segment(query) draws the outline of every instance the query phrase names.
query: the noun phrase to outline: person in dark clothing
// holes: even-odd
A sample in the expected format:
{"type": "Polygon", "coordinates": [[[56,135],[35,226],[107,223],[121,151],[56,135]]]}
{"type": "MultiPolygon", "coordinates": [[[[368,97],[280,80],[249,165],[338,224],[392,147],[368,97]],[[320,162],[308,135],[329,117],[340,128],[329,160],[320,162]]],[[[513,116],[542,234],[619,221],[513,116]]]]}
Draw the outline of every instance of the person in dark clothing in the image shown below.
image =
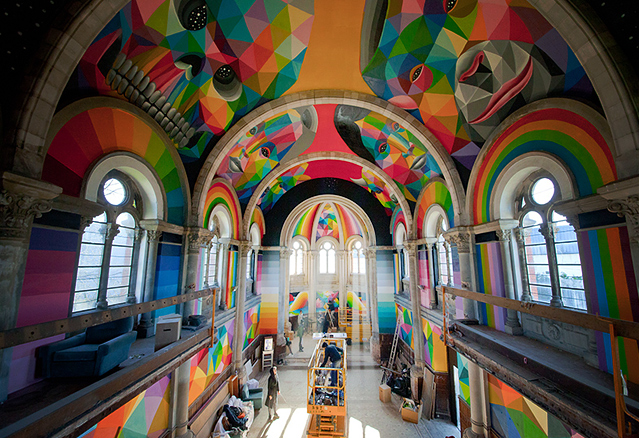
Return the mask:
{"type": "Polygon", "coordinates": [[[322,330],[323,333],[327,333],[329,329],[329,324],[330,322],[329,317],[329,313],[327,310],[324,315],[322,330]]]}
{"type": "MultiPolygon", "coordinates": [[[[331,364],[330,368],[338,368],[341,366],[341,362],[343,353],[343,349],[333,344],[328,344],[327,342],[323,342],[322,347],[324,350],[324,360],[320,367],[324,367],[330,358],[331,364]]],[[[337,380],[337,370],[331,370],[331,386],[336,386],[337,380]]]]}
{"type": "Polygon", "coordinates": [[[300,314],[297,330],[297,335],[299,338],[299,352],[303,352],[304,351],[302,343],[305,330],[305,323],[303,318],[300,314]]]}
{"type": "Polygon", "coordinates": [[[275,419],[279,418],[277,411],[278,395],[280,392],[279,383],[279,379],[277,373],[277,367],[272,367],[270,370],[270,375],[268,379],[267,386],[267,396],[266,405],[267,405],[269,414],[268,418],[269,422],[274,416],[275,419]],[[272,416],[271,411],[274,411],[272,416]]]}

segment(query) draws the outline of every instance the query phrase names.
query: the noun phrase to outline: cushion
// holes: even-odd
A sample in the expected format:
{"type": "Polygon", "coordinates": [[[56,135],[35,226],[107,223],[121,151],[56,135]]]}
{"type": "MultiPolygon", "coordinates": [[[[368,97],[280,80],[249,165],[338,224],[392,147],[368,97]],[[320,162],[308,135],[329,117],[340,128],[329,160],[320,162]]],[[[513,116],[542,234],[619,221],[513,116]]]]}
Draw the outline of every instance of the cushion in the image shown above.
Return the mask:
{"type": "Polygon", "coordinates": [[[96,357],[97,350],[99,346],[92,344],[84,344],[79,346],[56,352],[53,356],[53,362],[74,361],[95,361],[96,357]]]}
{"type": "Polygon", "coordinates": [[[92,327],[89,327],[86,331],[86,343],[91,344],[101,344],[121,335],[132,331],[133,327],[133,317],[129,317],[109,322],[92,327]]]}
{"type": "Polygon", "coordinates": [[[249,389],[247,385],[245,383],[242,387],[242,392],[241,397],[244,401],[245,400],[249,398],[249,389]]]}

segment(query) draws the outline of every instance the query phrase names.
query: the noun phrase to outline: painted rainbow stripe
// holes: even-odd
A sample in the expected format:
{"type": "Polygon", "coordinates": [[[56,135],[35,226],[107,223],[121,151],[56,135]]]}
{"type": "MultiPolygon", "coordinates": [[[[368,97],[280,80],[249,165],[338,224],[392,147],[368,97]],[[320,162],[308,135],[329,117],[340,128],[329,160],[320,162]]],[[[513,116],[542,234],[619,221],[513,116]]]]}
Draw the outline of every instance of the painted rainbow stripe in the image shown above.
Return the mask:
{"type": "Polygon", "coordinates": [[[293,236],[301,235],[307,238],[309,242],[311,242],[312,230],[316,214],[320,204],[317,204],[308,209],[300,218],[293,232],[293,236]]]}
{"type": "Polygon", "coordinates": [[[71,118],[56,134],[49,147],[43,168],[42,179],[62,187],[65,194],[80,197],[83,182],[87,171],[95,161],[107,154],[117,152],[129,152],[139,156],[156,171],[167,198],[167,222],[182,226],[184,222],[188,185],[183,166],[177,154],[171,145],[166,145],[158,134],[141,119],[123,109],[99,107],[90,109],[71,118]]]}
{"type": "Polygon", "coordinates": [[[260,304],[252,308],[247,310],[244,315],[244,336],[243,349],[247,348],[255,339],[257,337],[259,320],[259,312],[260,304]]]}
{"type": "MultiPolygon", "coordinates": [[[[476,245],[476,255],[479,292],[494,296],[505,297],[505,292],[503,283],[503,267],[501,257],[501,253],[498,242],[493,242],[489,243],[476,245]]],[[[504,332],[504,328],[506,317],[506,309],[481,303],[479,304],[480,312],[480,323],[504,332]]]]}
{"type": "Polygon", "coordinates": [[[397,226],[401,223],[403,224],[406,231],[409,231],[406,225],[405,215],[404,215],[403,211],[400,207],[396,207],[391,218],[391,229],[392,241],[395,242],[395,233],[397,226]]]}
{"type": "Polygon", "coordinates": [[[612,154],[603,137],[593,125],[576,113],[562,109],[545,109],[526,115],[509,127],[493,144],[483,160],[476,179],[473,210],[475,224],[492,221],[489,210],[492,191],[499,175],[507,165],[522,154],[535,151],[550,153],[561,159],[573,173],[580,197],[595,193],[596,189],[616,179],[616,170],[612,154]]]}
{"type": "Polygon", "coordinates": [[[424,190],[420,196],[417,217],[417,222],[418,238],[427,237],[423,235],[423,226],[427,210],[432,204],[438,204],[443,208],[446,213],[450,228],[454,227],[454,213],[451,195],[446,185],[440,181],[432,181],[424,190]]]}
{"type": "MultiPolygon", "coordinates": [[[[251,227],[254,222],[258,225],[261,235],[262,236],[264,236],[265,232],[265,220],[262,211],[259,207],[255,207],[251,219],[251,227]]],[[[250,231],[250,226],[249,229],[250,231]]]]}
{"type": "Polygon", "coordinates": [[[234,250],[230,250],[228,256],[227,277],[226,296],[226,300],[227,308],[231,308],[235,306],[236,300],[237,292],[233,292],[233,288],[237,285],[238,255],[238,251],[234,250]]]}
{"type": "Polygon", "coordinates": [[[241,216],[241,211],[238,198],[235,192],[226,180],[219,178],[213,180],[212,184],[207,193],[204,210],[205,212],[204,218],[202,226],[208,225],[213,208],[220,203],[227,207],[231,217],[233,228],[231,237],[234,239],[239,239],[239,235],[241,216]]]}
{"type": "Polygon", "coordinates": [[[355,235],[364,236],[363,230],[359,222],[355,218],[352,212],[338,204],[334,204],[337,210],[338,216],[344,235],[344,239],[348,239],[349,237],[355,235]]]}
{"type": "MultiPolygon", "coordinates": [[[[591,313],[603,316],[639,322],[639,298],[637,294],[637,284],[632,264],[632,256],[630,252],[630,244],[626,226],[584,231],[578,233],[579,248],[582,259],[584,277],[584,281],[589,287],[591,313]]],[[[624,338],[619,338],[619,355],[621,367],[627,378],[634,383],[639,383],[639,351],[636,341],[624,338]]],[[[596,331],[600,369],[612,373],[612,357],[610,353],[610,336],[596,331]]]]}

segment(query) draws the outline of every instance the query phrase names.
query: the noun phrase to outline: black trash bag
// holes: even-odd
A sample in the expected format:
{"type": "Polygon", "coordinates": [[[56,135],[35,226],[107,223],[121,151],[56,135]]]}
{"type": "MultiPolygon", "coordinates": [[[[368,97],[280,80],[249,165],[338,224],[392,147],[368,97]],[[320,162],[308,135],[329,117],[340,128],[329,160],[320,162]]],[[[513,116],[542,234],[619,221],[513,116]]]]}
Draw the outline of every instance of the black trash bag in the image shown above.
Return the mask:
{"type": "Polygon", "coordinates": [[[232,427],[236,427],[246,431],[246,424],[247,420],[246,415],[242,418],[237,417],[244,411],[240,408],[226,404],[223,408],[229,422],[232,427]]]}

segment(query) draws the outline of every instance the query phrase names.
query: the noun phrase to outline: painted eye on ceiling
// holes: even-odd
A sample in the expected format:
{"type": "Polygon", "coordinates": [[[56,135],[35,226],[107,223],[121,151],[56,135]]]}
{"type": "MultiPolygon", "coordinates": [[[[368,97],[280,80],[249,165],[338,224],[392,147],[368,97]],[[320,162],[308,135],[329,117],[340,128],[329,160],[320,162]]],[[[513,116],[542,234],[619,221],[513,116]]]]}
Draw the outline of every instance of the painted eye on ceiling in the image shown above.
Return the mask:
{"type": "Polygon", "coordinates": [[[454,8],[457,3],[457,0],[444,0],[444,8],[446,13],[448,13],[454,8]]]}
{"type": "Polygon", "coordinates": [[[205,0],[183,0],[178,7],[178,12],[181,23],[184,28],[191,31],[197,31],[203,29],[207,23],[208,10],[206,6],[205,0]]]}
{"type": "Polygon", "coordinates": [[[400,129],[400,125],[396,122],[395,121],[392,125],[392,129],[395,131],[398,131],[400,129]]]}
{"type": "Polygon", "coordinates": [[[260,153],[264,158],[268,158],[270,154],[270,152],[269,148],[265,147],[263,147],[260,149],[260,153]]]}
{"type": "Polygon", "coordinates": [[[379,152],[381,153],[385,153],[388,147],[387,143],[383,143],[379,145],[379,152]]]}
{"type": "Polygon", "coordinates": [[[420,77],[423,70],[423,65],[421,65],[414,69],[414,70],[412,73],[411,78],[411,82],[413,82],[413,83],[420,77]]]}
{"type": "Polygon", "coordinates": [[[253,136],[255,135],[257,131],[257,127],[255,126],[249,130],[249,135],[253,136]]]}
{"type": "Polygon", "coordinates": [[[227,64],[220,67],[216,72],[214,76],[215,80],[222,84],[230,84],[236,76],[235,72],[231,66],[227,64]]]}

